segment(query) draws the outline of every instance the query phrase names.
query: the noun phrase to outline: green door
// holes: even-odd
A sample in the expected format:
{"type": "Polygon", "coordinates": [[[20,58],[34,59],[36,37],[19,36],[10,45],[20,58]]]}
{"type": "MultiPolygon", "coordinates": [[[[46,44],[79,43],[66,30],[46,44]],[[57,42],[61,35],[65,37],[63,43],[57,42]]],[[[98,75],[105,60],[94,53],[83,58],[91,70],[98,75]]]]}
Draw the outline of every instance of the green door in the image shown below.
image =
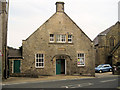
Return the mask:
{"type": "Polygon", "coordinates": [[[14,60],[14,73],[20,73],[20,60],[14,60]]]}
{"type": "Polygon", "coordinates": [[[59,74],[61,74],[61,61],[62,60],[58,59],[56,61],[56,75],[59,74]]]}

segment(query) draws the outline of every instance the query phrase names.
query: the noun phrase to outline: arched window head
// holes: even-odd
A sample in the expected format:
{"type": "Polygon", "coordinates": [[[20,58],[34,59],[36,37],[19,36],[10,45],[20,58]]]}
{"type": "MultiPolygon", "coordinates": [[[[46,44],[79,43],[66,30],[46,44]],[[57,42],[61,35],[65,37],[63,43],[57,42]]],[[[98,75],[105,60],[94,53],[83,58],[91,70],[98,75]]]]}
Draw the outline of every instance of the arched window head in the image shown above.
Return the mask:
{"type": "Polygon", "coordinates": [[[113,48],[115,45],[115,41],[114,37],[110,37],[109,41],[110,47],[111,48],[113,48]]]}

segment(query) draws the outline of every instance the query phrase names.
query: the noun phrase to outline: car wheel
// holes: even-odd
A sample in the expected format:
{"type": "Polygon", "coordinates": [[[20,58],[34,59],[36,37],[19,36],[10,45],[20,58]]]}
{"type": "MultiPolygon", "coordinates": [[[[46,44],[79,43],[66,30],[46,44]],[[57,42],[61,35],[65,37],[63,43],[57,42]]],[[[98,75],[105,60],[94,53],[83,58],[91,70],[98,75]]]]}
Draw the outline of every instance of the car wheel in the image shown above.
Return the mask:
{"type": "Polygon", "coordinates": [[[108,70],[111,72],[112,70],[113,69],[108,70]]]}
{"type": "Polygon", "coordinates": [[[102,73],[102,70],[100,70],[99,73],[102,73]]]}

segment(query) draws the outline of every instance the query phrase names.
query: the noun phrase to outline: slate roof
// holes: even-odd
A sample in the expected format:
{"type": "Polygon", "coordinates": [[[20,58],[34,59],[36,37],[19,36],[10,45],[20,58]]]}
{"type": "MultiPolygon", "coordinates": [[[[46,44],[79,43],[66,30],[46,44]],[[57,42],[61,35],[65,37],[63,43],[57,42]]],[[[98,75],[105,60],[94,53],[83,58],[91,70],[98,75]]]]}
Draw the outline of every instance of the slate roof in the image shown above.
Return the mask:
{"type": "Polygon", "coordinates": [[[94,45],[98,45],[98,37],[102,35],[105,36],[103,35],[107,35],[107,34],[111,29],[113,27],[117,24],[120,24],[119,20],[117,23],[104,31],[98,34],[96,38],[93,40],[94,44],[94,45]]]}
{"type": "Polygon", "coordinates": [[[8,47],[8,58],[21,58],[22,60],[22,51],[20,49],[16,49],[11,47],[8,47]]]}

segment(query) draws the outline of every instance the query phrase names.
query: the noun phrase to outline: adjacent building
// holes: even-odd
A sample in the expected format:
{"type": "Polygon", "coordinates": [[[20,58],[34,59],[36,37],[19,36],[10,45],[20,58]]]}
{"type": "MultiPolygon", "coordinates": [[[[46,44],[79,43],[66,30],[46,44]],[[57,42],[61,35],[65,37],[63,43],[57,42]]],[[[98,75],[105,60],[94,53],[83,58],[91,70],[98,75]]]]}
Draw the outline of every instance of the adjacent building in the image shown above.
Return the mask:
{"type": "Polygon", "coordinates": [[[20,66],[21,66],[21,73],[31,74],[42,75],[56,75],[60,74],[71,75],[76,75],[74,74],[81,75],[90,75],[94,76],[95,74],[94,68],[95,66],[94,46],[93,42],[90,39],[76,24],[64,11],[64,2],[56,2],[56,13],[52,16],[41,26],[32,34],[25,40],[23,40],[22,45],[22,53],[23,59],[20,66]]]}
{"type": "Polygon", "coordinates": [[[0,65],[2,63],[1,67],[2,65],[1,69],[2,67],[1,73],[2,71],[2,78],[7,78],[8,67],[7,54],[7,30],[8,16],[8,11],[9,5],[8,1],[4,0],[0,0],[0,65]]]}
{"type": "Polygon", "coordinates": [[[120,23],[120,0],[118,3],[118,20],[120,23]]]}
{"type": "Polygon", "coordinates": [[[120,62],[120,22],[118,21],[117,23],[109,28],[102,32],[94,39],[94,43],[96,51],[95,56],[95,62],[96,66],[100,64],[102,64],[107,63],[111,65],[111,66],[117,63],[118,62],[120,62]]]}
{"type": "Polygon", "coordinates": [[[22,48],[21,47],[18,49],[10,47],[8,47],[8,61],[9,65],[8,63],[8,68],[9,74],[8,72],[9,76],[13,76],[13,75],[21,73],[20,71],[21,65],[20,67],[22,60],[22,48]]]}

